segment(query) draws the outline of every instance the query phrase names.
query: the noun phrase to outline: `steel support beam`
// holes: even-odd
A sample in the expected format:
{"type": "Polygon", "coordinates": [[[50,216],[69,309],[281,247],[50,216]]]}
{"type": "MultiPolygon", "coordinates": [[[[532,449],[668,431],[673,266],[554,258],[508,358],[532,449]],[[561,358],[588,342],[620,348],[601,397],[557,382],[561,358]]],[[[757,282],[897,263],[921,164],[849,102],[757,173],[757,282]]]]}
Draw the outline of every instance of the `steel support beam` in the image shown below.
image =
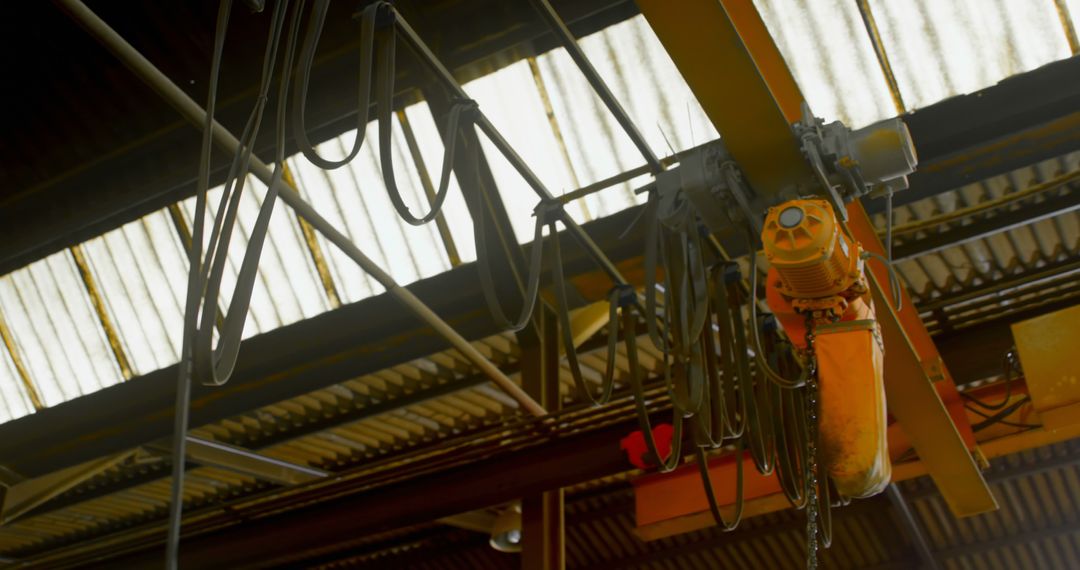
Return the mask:
{"type": "MultiPolygon", "coordinates": [[[[565,547],[564,489],[559,487],[527,495],[522,498],[522,570],[563,570],[566,564],[565,547]]],[[[538,327],[538,342],[523,345],[522,360],[522,375],[523,387],[549,411],[557,412],[561,404],[560,381],[559,329],[557,317],[551,309],[541,304],[537,309],[534,317],[538,327]]]]}
{"type": "MultiPolygon", "coordinates": [[[[348,543],[363,535],[423,522],[622,472],[627,469],[628,463],[618,444],[619,439],[637,427],[636,420],[630,420],[603,428],[561,436],[544,445],[505,453],[454,468],[423,475],[400,482],[343,494],[257,517],[246,516],[242,508],[230,508],[227,515],[229,526],[217,526],[201,535],[185,536],[180,554],[181,567],[246,567],[293,558],[310,551],[326,552],[326,546],[348,543]]],[[[163,527],[119,544],[100,539],[87,550],[68,553],[58,549],[40,556],[34,563],[54,566],[107,557],[112,567],[139,567],[159,565],[160,540],[165,536],[163,527]]]]}
{"type": "Polygon", "coordinates": [[[693,0],[680,2],[677,10],[666,0],[638,0],[638,6],[671,57],[753,189],[758,193],[773,196],[790,187],[799,187],[808,192],[816,187],[815,179],[789,126],[801,116],[802,94],[752,3],[747,0],[693,0]]]}
{"type": "MultiPolygon", "coordinates": [[[[946,408],[946,403],[954,407],[962,405],[951,375],[905,289],[895,292],[888,289],[887,269],[880,263],[870,263],[868,275],[872,295],[884,342],[884,380],[888,410],[897,420],[955,516],[968,516],[996,510],[998,505],[968,449],[968,443],[975,443],[970,425],[957,426],[946,408]],[[896,311],[893,306],[895,296],[899,297],[906,310],[896,311]]],[[[849,226],[853,234],[867,250],[882,253],[884,249],[867,215],[859,202],[849,205],[849,226]]]]}
{"type": "MultiPolygon", "coordinates": [[[[902,116],[913,138],[919,158],[919,169],[909,178],[910,188],[894,195],[894,205],[899,206],[1066,154],[1080,149],[1080,57],[1074,56],[1001,81],[997,84],[973,93],[950,98],[902,116]]],[[[884,200],[869,200],[866,205],[870,213],[884,212],[884,200]]]]}

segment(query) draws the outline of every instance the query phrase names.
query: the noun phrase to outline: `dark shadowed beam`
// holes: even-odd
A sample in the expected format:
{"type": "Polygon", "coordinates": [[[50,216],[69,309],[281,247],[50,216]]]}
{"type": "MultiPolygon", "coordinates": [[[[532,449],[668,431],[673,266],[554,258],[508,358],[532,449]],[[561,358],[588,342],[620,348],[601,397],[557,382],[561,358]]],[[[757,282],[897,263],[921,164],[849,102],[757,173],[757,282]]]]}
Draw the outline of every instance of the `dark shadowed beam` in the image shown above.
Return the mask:
{"type": "MultiPolygon", "coordinates": [[[[1080,149],[1080,57],[1073,56],[1006,79],[997,84],[973,93],[950,98],[902,116],[914,140],[919,160],[918,171],[910,177],[910,188],[894,195],[894,206],[906,204],[1072,152],[1080,149]]],[[[869,213],[884,212],[884,200],[863,200],[869,213]]]]}
{"type": "MultiPolygon", "coordinates": [[[[617,442],[638,425],[632,420],[593,430],[562,435],[544,444],[494,456],[454,468],[356,492],[342,487],[317,502],[306,502],[289,510],[254,518],[237,509],[228,510],[213,527],[204,527],[204,533],[185,537],[180,562],[183,567],[253,567],[273,561],[294,560],[316,551],[327,552],[329,546],[352,543],[356,537],[501,503],[554,488],[563,487],[627,471],[629,465],[617,442]]],[[[51,567],[95,560],[113,567],[143,567],[158,564],[160,534],[122,543],[82,545],[68,557],[62,550],[48,553],[38,561],[51,567]]]]}

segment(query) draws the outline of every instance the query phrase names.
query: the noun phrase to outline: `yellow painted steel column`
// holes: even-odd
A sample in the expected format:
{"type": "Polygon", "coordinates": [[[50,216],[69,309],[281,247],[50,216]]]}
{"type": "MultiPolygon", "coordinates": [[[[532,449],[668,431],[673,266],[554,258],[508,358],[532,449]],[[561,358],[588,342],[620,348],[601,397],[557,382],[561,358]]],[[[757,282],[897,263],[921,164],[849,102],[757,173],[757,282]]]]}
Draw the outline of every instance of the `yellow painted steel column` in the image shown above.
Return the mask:
{"type": "MultiPolygon", "coordinates": [[[[779,198],[779,192],[794,186],[802,193],[821,193],[789,125],[801,116],[803,97],[751,0],[637,0],[639,7],[703,107],[754,190],[761,195],[779,198]]],[[[919,330],[906,332],[902,318],[890,309],[875,281],[875,296],[886,344],[885,378],[889,410],[900,422],[955,515],[964,516],[995,509],[996,503],[961,437],[942,404],[915,348],[930,339],[918,335],[919,330]]]]}

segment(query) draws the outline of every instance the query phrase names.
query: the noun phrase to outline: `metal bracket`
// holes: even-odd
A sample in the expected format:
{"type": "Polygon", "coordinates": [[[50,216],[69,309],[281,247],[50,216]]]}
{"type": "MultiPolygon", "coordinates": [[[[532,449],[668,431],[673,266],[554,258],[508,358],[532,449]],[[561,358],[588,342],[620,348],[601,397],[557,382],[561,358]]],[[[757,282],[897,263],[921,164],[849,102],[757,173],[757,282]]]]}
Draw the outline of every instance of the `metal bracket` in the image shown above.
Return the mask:
{"type": "Polygon", "coordinates": [[[756,234],[760,234],[765,206],[746,182],[737,164],[719,140],[681,153],[678,167],[657,175],[656,186],[660,198],[659,213],[660,221],[672,229],[686,231],[700,220],[709,231],[719,235],[749,224],[756,234]]]}

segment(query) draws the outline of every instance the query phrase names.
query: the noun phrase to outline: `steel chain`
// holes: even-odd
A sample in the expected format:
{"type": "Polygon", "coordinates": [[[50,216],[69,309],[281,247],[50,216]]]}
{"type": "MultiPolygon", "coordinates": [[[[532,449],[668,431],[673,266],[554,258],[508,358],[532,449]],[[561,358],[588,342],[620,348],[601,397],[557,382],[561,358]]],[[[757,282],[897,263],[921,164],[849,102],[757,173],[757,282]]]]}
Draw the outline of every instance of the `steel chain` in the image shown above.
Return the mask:
{"type": "Polygon", "coordinates": [[[805,491],[807,524],[806,531],[807,553],[806,566],[807,570],[816,570],[818,566],[818,520],[819,516],[818,491],[818,463],[817,450],[818,428],[818,390],[817,363],[814,347],[813,318],[808,314],[807,319],[806,349],[808,361],[805,399],[807,430],[805,473],[805,491]]]}

